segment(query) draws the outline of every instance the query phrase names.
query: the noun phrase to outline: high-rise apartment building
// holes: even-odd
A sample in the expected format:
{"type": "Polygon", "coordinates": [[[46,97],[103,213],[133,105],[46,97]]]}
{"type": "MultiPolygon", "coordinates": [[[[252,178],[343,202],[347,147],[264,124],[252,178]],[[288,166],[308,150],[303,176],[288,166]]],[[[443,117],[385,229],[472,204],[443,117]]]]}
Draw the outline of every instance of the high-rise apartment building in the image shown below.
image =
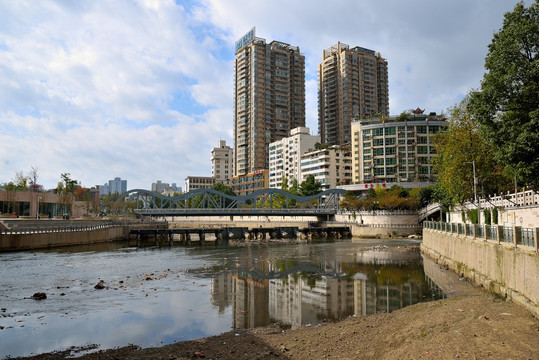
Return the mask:
{"type": "Polygon", "coordinates": [[[322,143],[337,144],[351,143],[351,121],[361,119],[379,114],[385,116],[389,116],[388,78],[387,61],[374,51],[360,47],[351,48],[347,45],[339,43],[323,51],[323,61],[319,66],[318,71],[319,85],[318,89],[319,103],[319,132],[322,143]]]}
{"type": "Polygon", "coordinates": [[[162,192],[166,189],[170,187],[168,183],[164,183],[160,180],[156,180],[158,181],[156,183],[152,183],[151,187],[151,191],[157,192],[161,193],[162,192]]]}
{"type": "Polygon", "coordinates": [[[127,180],[121,180],[120,176],[113,179],[115,180],[110,180],[106,183],[103,185],[99,187],[99,190],[100,196],[115,194],[121,194],[127,191],[127,180]]]}
{"type": "Polygon", "coordinates": [[[320,137],[316,136],[310,135],[308,127],[301,127],[290,130],[290,136],[269,144],[269,188],[281,188],[283,180],[283,178],[287,178],[289,187],[292,183],[292,179],[296,179],[301,184],[301,156],[306,152],[315,150],[315,144],[320,142],[320,137]]]}
{"type": "Polygon", "coordinates": [[[213,148],[211,152],[212,173],[212,177],[215,177],[216,182],[220,182],[226,185],[229,185],[232,175],[233,170],[232,165],[233,151],[231,147],[227,145],[225,140],[220,140],[218,147],[213,148]]]}
{"type": "Polygon", "coordinates": [[[443,129],[446,125],[445,116],[434,113],[425,116],[422,110],[418,109],[411,114],[404,114],[396,117],[376,118],[362,120],[352,123],[353,137],[352,141],[353,157],[353,183],[378,183],[425,182],[432,181],[435,175],[432,170],[432,158],[436,156],[435,149],[432,144],[432,136],[443,129]]]}
{"type": "Polygon", "coordinates": [[[254,171],[268,169],[268,145],[288,135],[291,129],[305,125],[305,58],[300,52],[299,47],[276,41],[269,43],[262,39],[255,36],[255,27],[236,43],[235,75],[234,144],[234,176],[243,176],[254,171]]]}

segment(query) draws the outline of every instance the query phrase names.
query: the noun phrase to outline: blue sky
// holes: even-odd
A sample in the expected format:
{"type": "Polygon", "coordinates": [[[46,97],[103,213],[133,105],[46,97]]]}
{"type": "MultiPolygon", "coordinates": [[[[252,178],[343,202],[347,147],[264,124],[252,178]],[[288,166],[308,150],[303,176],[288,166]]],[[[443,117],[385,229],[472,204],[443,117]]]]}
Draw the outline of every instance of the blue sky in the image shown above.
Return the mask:
{"type": "Polygon", "coordinates": [[[388,60],[390,113],[395,115],[418,106],[439,113],[454,105],[470,90],[479,87],[484,71],[484,59],[493,34],[502,27],[504,13],[513,9],[515,0],[408,0],[340,0],[336,1],[262,0],[212,0],[170,1],[164,0],[62,1],[0,0],[0,183],[10,182],[18,171],[28,172],[32,166],[39,170],[39,183],[48,188],[56,187],[62,173],[69,173],[85,187],[100,185],[115,177],[126,179],[130,188],[148,188],[157,180],[184,186],[185,177],[191,175],[211,176],[210,150],[222,139],[232,146],[233,124],[233,65],[235,41],[255,25],[257,37],[285,42],[298,47],[306,57],[306,90],[307,124],[313,134],[317,132],[317,65],[322,61],[322,51],[338,42],[373,49],[388,60]]]}

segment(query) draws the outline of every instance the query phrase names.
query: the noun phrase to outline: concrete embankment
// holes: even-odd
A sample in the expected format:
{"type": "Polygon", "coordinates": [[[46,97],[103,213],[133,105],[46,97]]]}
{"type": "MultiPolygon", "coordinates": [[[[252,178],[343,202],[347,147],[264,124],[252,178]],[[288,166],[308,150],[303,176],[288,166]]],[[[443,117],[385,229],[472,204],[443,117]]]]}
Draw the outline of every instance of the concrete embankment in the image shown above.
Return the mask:
{"type": "Polygon", "coordinates": [[[43,249],[66,246],[101,243],[128,239],[130,230],[137,227],[141,227],[148,228],[154,226],[166,226],[166,222],[141,224],[136,222],[115,222],[103,220],[11,220],[0,223],[0,252],[43,249]]]}
{"type": "Polygon", "coordinates": [[[472,280],[472,282],[524,306],[537,315],[539,315],[539,256],[532,247],[523,246],[516,248],[509,244],[475,238],[471,236],[467,236],[430,229],[423,229],[423,239],[421,250],[423,254],[433,259],[439,264],[447,266],[458,273],[472,280]]]}

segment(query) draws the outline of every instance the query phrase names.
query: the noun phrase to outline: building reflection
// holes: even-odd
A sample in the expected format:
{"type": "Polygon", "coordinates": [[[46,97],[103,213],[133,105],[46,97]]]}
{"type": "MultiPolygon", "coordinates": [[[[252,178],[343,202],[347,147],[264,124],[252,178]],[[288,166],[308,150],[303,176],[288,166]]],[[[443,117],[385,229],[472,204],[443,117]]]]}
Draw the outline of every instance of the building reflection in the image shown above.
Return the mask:
{"type": "Polygon", "coordinates": [[[337,260],[303,263],[287,259],[274,259],[261,262],[255,262],[246,259],[234,269],[227,270],[212,279],[211,301],[221,312],[232,306],[234,328],[250,328],[268,325],[273,322],[278,322],[295,327],[341,319],[351,315],[364,316],[384,312],[388,313],[419,302],[437,299],[445,296],[432,280],[425,277],[418,253],[402,252],[396,254],[391,251],[363,251],[355,257],[337,260]]]}

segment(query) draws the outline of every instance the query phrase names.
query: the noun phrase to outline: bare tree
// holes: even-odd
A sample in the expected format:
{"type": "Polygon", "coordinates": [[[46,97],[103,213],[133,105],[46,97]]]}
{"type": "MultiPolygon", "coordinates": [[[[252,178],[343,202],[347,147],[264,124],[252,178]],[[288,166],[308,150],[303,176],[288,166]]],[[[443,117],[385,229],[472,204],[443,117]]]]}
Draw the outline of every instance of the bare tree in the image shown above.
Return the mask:
{"type": "Polygon", "coordinates": [[[11,182],[7,184],[4,187],[6,193],[7,211],[9,213],[11,213],[15,211],[15,207],[17,194],[16,186],[11,182]]]}
{"type": "Polygon", "coordinates": [[[32,166],[29,171],[28,173],[29,187],[30,191],[36,192],[41,191],[42,187],[42,186],[38,184],[39,172],[38,168],[32,166]]]}

